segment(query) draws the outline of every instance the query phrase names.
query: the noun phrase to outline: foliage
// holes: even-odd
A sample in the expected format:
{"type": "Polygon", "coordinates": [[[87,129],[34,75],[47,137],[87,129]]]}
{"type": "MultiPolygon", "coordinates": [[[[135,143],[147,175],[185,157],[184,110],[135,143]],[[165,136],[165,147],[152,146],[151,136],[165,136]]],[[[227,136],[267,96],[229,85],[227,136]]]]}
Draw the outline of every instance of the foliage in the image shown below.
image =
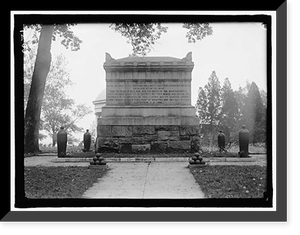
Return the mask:
{"type": "Polygon", "coordinates": [[[238,114],[239,116],[238,109],[238,104],[233,89],[231,88],[231,84],[228,78],[225,78],[223,86],[221,90],[221,106],[220,123],[220,127],[222,128],[227,140],[230,140],[230,133],[237,132],[236,124],[238,120],[238,114]]]}
{"type": "Polygon", "coordinates": [[[221,88],[220,83],[215,71],[213,71],[208,80],[208,82],[204,87],[204,89],[200,87],[199,89],[197,102],[196,105],[197,112],[202,124],[207,124],[208,127],[210,132],[210,148],[212,147],[213,139],[215,134],[215,130],[217,126],[218,126],[220,121],[221,107],[221,88]]]}
{"type": "Polygon", "coordinates": [[[213,31],[211,26],[207,23],[184,23],[182,27],[188,29],[188,31],[186,35],[187,38],[189,43],[195,43],[197,39],[198,40],[202,40],[205,37],[213,34],[213,31]]]}
{"type": "Polygon", "coordinates": [[[199,89],[197,102],[196,105],[198,115],[202,122],[203,123],[209,124],[212,129],[213,124],[214,125],[218,125],[220,116],[221,108],[221,102],[220,89],[221,91],[220,83],[215,71],[213,71],[208,80],[208,82],[204,87],[204,89],[200,87],[199,89]]]}
{"type": "Polygon", "coordinates": [[[212,143],[216,144],[215,136],[217,128],[222,129],[226,136],[226,142],[230,144],[238,141],[238,133],[242,125],[246,125],[246,126],[250,133],[250,140],[253,144],[258,143],[265,142],[266,138],[266,99],[267,93],[263,90],[259,90],[257,86],[254,82],[250,83],[247,81],[245,88],[240,87],[235,91],[231,88],[231,84],[229,78],[225,78],[223,86],[221,89],[215,71],[213,71],[209,78],[208,83],[202,88],[201,86],[198,91],[198,97],[196,105],[198,116],[200,118],[202,125],[201,132],[204,138],[202,140],[202,144],[208,144],[208,140],[210,143],[210,151],[212,147],[212,143]],[[210,135],[210,140],[207,139],[210,135]]]}
{"type": "Polygon", "coordinates": [[[116,24],[111,24],[109,27],[115,31],[121,33],[121,35],[128,39],[127,43],[130,43],[133,49],[132,57],[133,56],[141,55],[144,56],[150,52],[151,50],[152,45],[159,39],[162,33],[166,33],[167,31],[167,27],[162,27],[160,23],[114,23],[116,24]]]}
{"type": "Polygon", "coordinates": [[[79,50],[81,41],[70,29],[71,24],[61,25],[37,25],[24,25],[24,31],[29,28],[33,34],[31,38],[23,39],[23,52],[30,51],[34,45],[38,44],[37,54],[32,75],[32,80],[28,97],[28,102],[26,106],[24,127],[25,131],[24,140],[24,149],[26,153],[33,153],[39,151],[39,131],[42,105],[47,75],[48,75],[51,63],[51,52],[50,52],[52,40],[61,39],[61,44],[68,49],[70,46],[73,51],[79,50]]]}
{"type": "MultiPolygon", "coordinates": [[[[127,43],[130,43],[133,49],[132,56],[144,56],[150,52],[154,45],[157,40],[159,40],[162,34],[167,32],[168,27],[164,27],[159,23],[115,23],[110,25],[110,28],[119,33],[123,36],[128,39],[127,43]]],[[[182,27],[187,29],[188,31],[186,35],[189,43],[193,42],[194,44],[197,40],[201,40],[205,37],[211,35],[213,31],[211,26],[207,23],[184,23],[182,27]]]]}
{"type": "MultiPolygon", "coordinates": [[[[71,134],[78,131],[83,131],[83,128],[77,127],[76,122],[92,111],[84,104],[76,105],[73,99],[66,98],[66,87],[73,85],[73,84],[69,77],[69,73],[67,69],[67,62],[64,56],[62,54],[53,57],[47,78],[43,100],[40,126],[40,130],[46,130],[51,138],[53,139],[53,146],[56,141],[56,134],[59,130],[61,126],[64,126],[69,135],[68,140],[72,138],[71,134]]],[[[24,53],[24,104],[26,105],[28,98],[29,90],[31,82],[33,70],[33,63],[35,59],[35,54],[33,49],[24,53]]]]}
{"type": "Polygon", "coordinates": [[[254,82],[252,82],[249,90],[247,95],[246,108],[246,112],[245,116],[247,116],[246,123],[248,129],[250,133],[250,141],[254,143],[257,142],[265,141],[266,125],[266,110],[263,103],[259,90],[257,86],[254,82]]]}
{"type": "MultiPolygon", "coordinates": [[[[80,49],[80,45],[83,41],[78,38],[70,28],[76,24],[65,24],[61,25],[57,23],[54,27],[52,37],[52,41],[61,40],[61,44],[67,49],[69,49],[69,48],[73,51],[77,51],[80,49]]],[[[41,31],[42,25],[38,24],[32,24],[30,25],[24,25],[24,31],[30,31],[31,37],[32,38],[24,38],[23,45],[23,52],[30,51],[31,51],[38,42],[39,40],[39,36],[41,31]]]]}

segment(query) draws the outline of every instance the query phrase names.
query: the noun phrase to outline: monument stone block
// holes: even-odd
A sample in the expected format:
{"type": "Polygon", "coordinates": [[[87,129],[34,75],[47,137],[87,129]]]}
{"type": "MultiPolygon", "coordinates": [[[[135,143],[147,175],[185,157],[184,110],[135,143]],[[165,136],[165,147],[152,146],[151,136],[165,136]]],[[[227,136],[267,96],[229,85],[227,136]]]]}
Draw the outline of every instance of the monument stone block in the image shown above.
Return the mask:
{"type": "Polygon", "coordinates": [[[134,136],[138,136],[151,135],[155,134],[155,130],[154,126],[150,126],[146,125],[148,126],[134,126],[132,127],[133,133],[134,136]]]}
{"type": "Polygon", "coordinates": [[[149,153],[151,148],[151,145],[149,144],[143,144],[137,145],[133,144],[132,147],[132,152],[135,153],[149,153]]]}
{"type": "Polygon", "coordinates": [[[112,126],[112,131],[111,131],[113,136],[116,137],[128,137],[132,136],[132,126],[112,126]]]}
{"type": "Polygon", "coordinates": [[[157,132],[158,134],[158,140],[179,140],[179,131],[159,131],[157,132]]]}
{"type": "Polygon", "coordinates": [[[111,127],[112,126],[98,125],[97,128],[98,136],[104,137],[108,137],[112,136],[111,127]]]}
{"type": "Polygon", "coordinates": [[[179,131],[180,129],[180,135],[182,136],[184,136],[189,135],[187,136],[199,135],[198,129],[192,126],[180,126],[179,131]]]}
{"type": "Polygon", "coordinates": [[[141,153],[142,151],[148,152],[163,153],[177,150],[182,151],[195,152],[198,146],[192,137],[199,136],[199,120],[195,117],[196,112],[195,108],[191,105],[191,75],[194,65],[191,52],[183,59],[171,57],[129,57],[118,59],[114,59],[106,52],[106,60],[103,66],[106,73],[106,104],[102,109],[102,115],[98,120],[98,126],[97,130],[99,151],[107,151],[112,146],[112,151],[141,153]]]}
{"type": "Polygon", "coordinates": [[[187,151],[191,149],[191,141],[169,141],[169,148],[176,150],[183,150],[187,151]]]}

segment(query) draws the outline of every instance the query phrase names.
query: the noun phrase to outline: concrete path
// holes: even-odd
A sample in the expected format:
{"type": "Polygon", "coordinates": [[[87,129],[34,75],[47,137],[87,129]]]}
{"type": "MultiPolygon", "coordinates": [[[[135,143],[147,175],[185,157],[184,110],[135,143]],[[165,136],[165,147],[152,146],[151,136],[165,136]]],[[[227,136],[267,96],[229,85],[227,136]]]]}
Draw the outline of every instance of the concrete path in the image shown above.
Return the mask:
{"type": "Polygon", "coordinates": [[[132,162],[130,163],[109,163],[109,171],[90,188],[83,195],[84,198],[174,198],[204,198],[204,195],[194,178],[187,167],[187,162],[132,162]]]}

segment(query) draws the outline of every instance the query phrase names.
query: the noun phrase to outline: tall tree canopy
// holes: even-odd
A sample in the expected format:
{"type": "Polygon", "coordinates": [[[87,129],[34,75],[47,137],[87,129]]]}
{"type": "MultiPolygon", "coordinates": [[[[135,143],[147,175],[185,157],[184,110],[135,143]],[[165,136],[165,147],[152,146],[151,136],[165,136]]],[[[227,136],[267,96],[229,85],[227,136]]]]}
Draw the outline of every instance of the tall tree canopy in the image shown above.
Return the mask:
{"type": "Polygon", "coordinates": [[[200,87],[198,91],[198,98],[196,103],[197,113],[203,128],[202,133],[209,134],[205,140],[209,140],[209,148],[211,151],[213,138],[217,132],[217,128],[222,128],[226,136],[226,140],[229,142],[233,142],[238,140],[238,132],[242,125],[246,125],[246,126],[250,133],[250,140],[252,143],[265,142],[266,138],[266,92],[263,90],[259,90],[255,82],[249,83],[248,81],[243,89],[241,86],[238,90],[234,91],[228,78],[224,78],[224,83],[222,88],[220,88],[219,80],[214,70],[209,78],[207,83],[204,88],[200,87]]]}
{"type": "Polygon", "coordinates": [[[233,90],[231,86],[231,84],[228,78],[225,78],[223,86],[221,90],[221,108],[220,121],[220,125],[229,141],[231,137],[230,134],[237,131],[236,126],[239,116],[238,107],[238,103],[233,90]]]}
{"type": "MultiPolygon", "coordinates": [[[[131,56],[144,56],[148,54],[152,50],[155,43],[160,38],[163,33],[167,33],[168,27],[161,26],[161,23],[115,23],[110,25],[110,28],[121,34],[123,36],[129,40],[127,42],[131,44],[133,51],[131,56]]],[[[183,23],[183,28],[187,29],[186,37],[187,37],[189,43],[194,43],[198,40],[202,40],[206,36],[212,35],[213,31],[211,26],[207,23],[183,23]]]]}
{"type": "Polygon", "coordinates": [[[246,124],[248,129],[250,133],[250,141],[254,143],[258,142],[263,141],[266,131],[266,109],[264,106],[259,89],[255,82],[252,82],[248,92],[245,106],[246,106],[245,114],[246,118],[246,124]]]}
{"type": "Polygon", "coordinates": [[[212,146],[213,136],[214,138],[215,129],[219,124],[220,120],[221,108],[221,88],[220,83],[215,71],[214,70],[208,79],[208,83],[204,86],[204,89],[200,87],[199,89],[197,102],[196,104],[197,112],[202,124],[207,125],[208,125],[210,133],[210,150],[212,146]]]}

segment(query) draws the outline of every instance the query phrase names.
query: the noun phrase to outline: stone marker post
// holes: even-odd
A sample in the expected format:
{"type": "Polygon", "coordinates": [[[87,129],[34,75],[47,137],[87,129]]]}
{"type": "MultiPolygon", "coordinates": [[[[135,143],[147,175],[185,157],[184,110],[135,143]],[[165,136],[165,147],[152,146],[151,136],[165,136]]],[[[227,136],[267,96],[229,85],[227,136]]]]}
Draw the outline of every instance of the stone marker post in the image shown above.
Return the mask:
{"type": "Polygon", "coordinates": [[[249,153],[248,151],[249,145],[249,131],[247,130],[245,125],[243,125],[241,130],[239,132],[239,150],[240,148],[239,156],[242,157],[248,157],[249,153]]]}
{"type": "Polygon", "coordinates": [[[57,134],[57,151],[58,157],[62,157],[66,156],[67,139],[67,134],[65,130],[64,131],[64,127],[61,127],[60,131],[57,134]]]}
{"type": "Polygon", "coordinates": [[[84,144],[84,148],[83,150],[84,152],[88,152],[90,150],[91,142],[91,134],[90,134],[88,129],[87,129],[85,134],[84,135],[83,140],[84,144]]]}
{"type": "Polygon", "coordinates": [[[218,144],[219,150],[220,152],[225,151],[225,136],[222,130],[220,130],[218,136],[218,144]]]}

